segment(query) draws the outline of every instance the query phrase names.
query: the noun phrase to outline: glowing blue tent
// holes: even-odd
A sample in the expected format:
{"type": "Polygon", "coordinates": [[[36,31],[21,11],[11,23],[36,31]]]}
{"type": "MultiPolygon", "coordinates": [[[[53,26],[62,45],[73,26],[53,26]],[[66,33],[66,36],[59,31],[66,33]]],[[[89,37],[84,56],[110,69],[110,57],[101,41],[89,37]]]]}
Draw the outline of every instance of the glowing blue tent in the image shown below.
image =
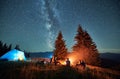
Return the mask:
{"type": "Polygon", "coordinates": [[[1,55],[1,59],[6,59],[10,61],[22,60],[26,60],[24,53],[24,52],[14,49],[8,52],[2,56],[1,55]]]}

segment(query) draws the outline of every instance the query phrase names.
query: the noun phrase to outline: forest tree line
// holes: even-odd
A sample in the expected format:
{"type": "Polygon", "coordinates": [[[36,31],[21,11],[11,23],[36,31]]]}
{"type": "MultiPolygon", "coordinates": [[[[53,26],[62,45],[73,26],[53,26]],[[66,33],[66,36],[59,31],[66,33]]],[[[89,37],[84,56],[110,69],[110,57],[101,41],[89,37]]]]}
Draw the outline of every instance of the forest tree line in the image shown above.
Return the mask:
{"type": "MultiPolygon", "coordinates": [[[[7,44],[2,42],[1,40],[0,42],[0,56],[4,55],[6,53],[12,49],[12,44],[8,45],[7,44]]],[[[16,45],[14,48],[18,50],[20,50],[19,45],[16,45]]]]}

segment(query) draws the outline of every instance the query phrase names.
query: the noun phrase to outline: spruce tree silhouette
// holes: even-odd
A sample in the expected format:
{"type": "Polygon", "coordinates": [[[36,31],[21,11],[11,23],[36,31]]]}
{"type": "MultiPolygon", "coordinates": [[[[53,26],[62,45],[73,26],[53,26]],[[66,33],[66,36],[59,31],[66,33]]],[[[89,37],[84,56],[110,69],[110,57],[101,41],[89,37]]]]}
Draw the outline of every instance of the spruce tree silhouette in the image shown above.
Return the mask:
{"type": "Polygon", "coordinates": [[[12,46],[12,44],[11,44],[8,46],[5,42],[4,45],[2,41],[0,41],[0,56],[4,55],[5,53],[11,50],[12,46]]]}
{"type": "Polygon", "coordinates": [[[65,60],[67,54],[67,50],[64,39],[63,38],[62,32],[60,31],[55,41],[55,45],[54,54],[54,61],[63,60],[65,60]]]}
{"type": "Polygon", "coordinates": [[[78,52],[80,55],[82,60],[84,60],[87,64],[94,65],[99,65],[100,63],[100,59],[99,52],[98,52],[96,44],[93,42],[91,37],[88,33],[88,32],[82,29],[81,25],[79,25],[77,31],[77,35],[76,33],[75,40],[76,42],[73,47],[73,51],[78,52]]]}

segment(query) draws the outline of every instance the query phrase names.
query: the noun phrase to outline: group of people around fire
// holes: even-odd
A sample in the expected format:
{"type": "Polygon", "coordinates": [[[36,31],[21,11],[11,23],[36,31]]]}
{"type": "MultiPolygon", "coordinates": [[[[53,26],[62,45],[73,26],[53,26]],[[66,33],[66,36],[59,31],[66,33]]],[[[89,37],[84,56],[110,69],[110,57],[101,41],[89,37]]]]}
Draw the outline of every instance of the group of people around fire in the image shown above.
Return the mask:
{"type": "MultiPolygon", "coordinates": [[[[84,70],[86,66],[86,65],[85,61],[81,60],[78,61],[80,62],[75,65],[77,66],[81,66],[84,70]]],[[[66,60],[66,66],[70,67],[71,63],[68,57],[66,60]]],[[[54,59],[54,64],[56,65],[61,62],[57,62],[57,58],[54,59]]]]}

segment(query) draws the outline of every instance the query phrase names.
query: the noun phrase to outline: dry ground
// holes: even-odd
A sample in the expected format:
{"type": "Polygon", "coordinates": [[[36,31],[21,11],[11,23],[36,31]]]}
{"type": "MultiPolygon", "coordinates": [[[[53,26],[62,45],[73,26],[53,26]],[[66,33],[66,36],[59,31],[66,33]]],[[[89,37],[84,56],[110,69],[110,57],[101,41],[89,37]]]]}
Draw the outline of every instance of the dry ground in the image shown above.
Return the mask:
{"type": "Polygon", "coordinates": [[[56,66],[50,64],[44,65],[39,63],[25,62],[11,62],[13,61],[9,62],[8,61],[4,62],[0,62],[0,79],[120,79],[120,72],[115,70],[104,68],[98,67],[87,65],[88,66],[84,69],[83,69],[79,66],[77,67],[73,66],[69,67],[63,66],[62,65],[56,66]]]}

